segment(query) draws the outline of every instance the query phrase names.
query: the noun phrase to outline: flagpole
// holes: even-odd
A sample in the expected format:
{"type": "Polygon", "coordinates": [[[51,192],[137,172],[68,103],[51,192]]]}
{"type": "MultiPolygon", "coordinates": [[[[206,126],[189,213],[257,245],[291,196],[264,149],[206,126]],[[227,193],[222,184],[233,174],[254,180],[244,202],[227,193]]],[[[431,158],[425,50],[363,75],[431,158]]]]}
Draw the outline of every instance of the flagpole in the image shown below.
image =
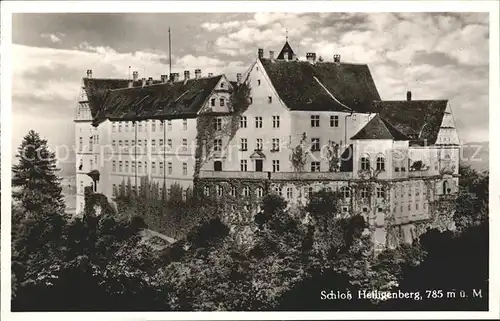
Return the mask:
{"type": "Polygon", "coordinates": [[[171,70],[172,72],[171,67],[172,69],[171,64],[171,32],[170,25],[168,29],[169,37],[169,77],[172,77],[170,76],[171,74],[171,70]]]}

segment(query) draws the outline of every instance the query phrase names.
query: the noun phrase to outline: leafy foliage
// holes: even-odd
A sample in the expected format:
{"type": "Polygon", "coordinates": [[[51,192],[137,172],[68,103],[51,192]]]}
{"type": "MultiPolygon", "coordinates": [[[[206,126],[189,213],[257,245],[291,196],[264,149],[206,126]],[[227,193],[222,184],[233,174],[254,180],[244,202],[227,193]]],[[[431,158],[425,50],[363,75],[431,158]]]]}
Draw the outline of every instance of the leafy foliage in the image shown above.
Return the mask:
{"type": "Polygon", "coordinates": [[[305,142],[307,138],[306,133],[304,132],[298,145],[292,150],[292,154],[290,156],[290,160],[294,169],[296,172],[300,172],[304,171],[304,168],[307,161],[308,152],[306,148],[305,147],[305,142]]]}

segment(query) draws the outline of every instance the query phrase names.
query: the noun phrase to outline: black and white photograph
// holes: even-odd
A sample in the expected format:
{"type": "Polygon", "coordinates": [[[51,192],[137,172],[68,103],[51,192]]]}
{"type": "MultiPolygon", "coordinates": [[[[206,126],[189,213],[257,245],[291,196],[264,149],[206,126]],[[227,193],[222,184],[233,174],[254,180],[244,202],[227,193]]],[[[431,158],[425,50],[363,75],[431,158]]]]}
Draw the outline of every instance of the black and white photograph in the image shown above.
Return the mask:
{"type": "MultiPolygon", "coordinates": [[[[490,180],[490,139],[495,141],[495,128],[490,128],[494,99],[498,105],[498,1],[464,2],[463,10],[453,8],[454,0],[442,6],[417,9],[416,2],[396,5],[396,1],[358,2],[357,10],[324,1],[313,2],[256,1],[240,7],[237,2],[161,2],[129,3],[119,1],[99,7],[99,2],[56,5],[40,12],[7,1],[2,11],[2,69],[2,106],[2,315],[8,320],[20,312],[165,312],[164,321],[173,312],[263,312],[262,319],[308,318],[309,313],[327,313],[333,320],[338,312],[371,312],[366,319],[387,311],[406,319],[415,311],[461,313],[491,318],[498,317],[498,265],[491,253],[496,248],[491,211],[498,206],[498,195],[490,180]]],[[[181,318],[217,319],[221,314],[190,315],[181,318]]]]}

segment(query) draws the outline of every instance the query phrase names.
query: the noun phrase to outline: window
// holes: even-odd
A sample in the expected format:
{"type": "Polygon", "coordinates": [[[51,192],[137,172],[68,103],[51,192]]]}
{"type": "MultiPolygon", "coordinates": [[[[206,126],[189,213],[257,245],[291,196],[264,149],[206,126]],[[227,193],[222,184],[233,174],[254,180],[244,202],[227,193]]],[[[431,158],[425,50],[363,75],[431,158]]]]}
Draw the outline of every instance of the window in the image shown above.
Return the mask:
{"type": "Polygon", "coordinates": [[[116,132],[116,123],[114,122],[112,122],[112,132],[116,132]]]}
{"type": "Polygon", "coordinates": [[[168,139],[167,142],[167,147],[170,152],[172,149],[172,139],[168,139]]]}
{"type": "Polygon", "coordinates": [[[385,198],[385,192],[383,188],[381,187],[377,187],[376,191],[377,195],[377,198],[385,198]]]}
{"type": "Polygon", "coordinates": [[[361,187],[360,194],[361,198],[368,198],[369,196],[369,189],[367,187],[363,187],[362,189],[361,187]]]}
{"type": "Polygon", "coordinates": [[[339,117],[337,115],[333,115],[331,116],[330,117],[330,127],[338,127],[339,125],[339,117]]]}
{"type": "Polygon", "coordinates": [[[311,115],[311,127],[319,127],[320,125],[320,116],[318,115],[311,115]]]}
{"type": "Polygon", "coordinates": [[[163,162],[159,162],[159,165],[160,173],[163,173],[164,171],[164,163],[163,162]]]}
{"type": "Polygon", "coordinates": [[[125,172],[129,172],[129,161],[125,161],[125,172]]]}
{"type": "Polygon", "coordinates": [[[205,196],[209,196],[210,194],[210,190],[208,186],[205,186],[204,189],[204,194],[205,196]]]}
{"type": "Polygon", "coordinates": [[[224,88],[224,84],[223,81],[220,85],[220,88],[224,88]]]}
{"type": "Polygon", "coordinates": [[[378,156],[377,158],[376,169],[379,171],[385,171],[385,158],[382,156],[378,156]]]}
{"type": "Polygon", "coordinates": [[[153,162],[151,164],[151,172],[155,174],[156,174],[156,164],[157,163],[153,162]]]}
{"type": "Polygon", "coordinates": [[[81,137],[79,137],[79,151],[82,151],[83,147],[83,138],[81,137]]]}
{"type": "Polygon", "coordinates": [[[117,185],[115,184],[113,184],[113,188],[112,195],[115,196],[117,195],[117,185]]]}
{"type": "Polygon", "coordinates": [[[183,119],[182,121],[183,123],[183,130],[187,130],[187,124],[188,126],[187,119],[183,119]]]}
{"type": "Polygon", "coordinates": [[[159,139],[159,146],[161,151],[165,150],[164,149],[164,141],[163,139],[159,139]]]}
{"type": "Polygon", "coordinates": [[[262,138],[257,138],[256,141],[256,149],[254,150],[261,151],[263,150],[263,142],[262,138]]]}
{"type": "Polygon", "coordinates": [[[222,151],[222,139],[214,139],[214,146],[213,150],[216,151],[220,151],[218,152],[222,151]]]}
{"type": "Polygon", "coordinates": [[[320,138],[311,138],[311,151],[319,151],[320,149],[320,138]]]}
{"type": "Polygon", "coordinates": [[[273,172],[279,172],[280,168],[279,167],[279,160],[273,160],[272,162],[273,172]]]}
{"type": "Polygon", "coordinates": [[[263,191],[262,187],[257,187],[256,190],[256,196],[258,197],[262,197],[263,195],[263,191]]]}
{"type": "Polygon", "coordinates": [[[121,132],[122,130],[122,126],[121,122],[119,122],[118,127],[118,132],[121,132]]]}
{"type": "Polygon", "coordinates": [[[253,102],[253,98],[251,97],[249,97],[249,103],[252,104],[253,102]]]}
{"type": "Polygon", "coordinates": [[[172,162],[168,162],[168,174],[172,174],[172,162]]]}
{"type": "Polygon", "coordinates": [[[368,212],[368,208],[367,207],[363,207],[362,210],[365,214],[366,213],[368,212]]]}
{"type": "Polygon", "coordinates": [[[308,196],[310,199],[313,195],[313,187],[309,187],[308,190],[308,196]]]}
{"type": "Polygon", "coordinates": [[[217,197],[222,197],[223,193],[223,189],[222,186],[218,185],[216,185],[216,193],[217,197]]]}
{"type": "Polygon", "coordinates": [[[273,126],[273,128],[279,128],[280,126],[280,116],[272,116],[273,126]]]}
{"type": "Polygon", "coordinates": [[[320,162],[318,161],[315,161],[311,162],[311,172],[320,172],[320,162]]]}
{"type": "Polygon", "coordinates": [[[222,127],[222,118],[218,117],[219,118],[215,118],[213,123],[213,127],[215,131],[221,131],[222,127]]]}
{"type": "Polygon", "coordinates": [[[138,131],[141,132],[142,132],[143,127],[142,122],[139,122],[138,127],[138,131]]]}
{"type": "Polygon", "coordinates": [[[183,201],[186,201],[187,197],[187,191],[186,189],[182,189],[182,193],[181,191],[182,195],[181,196],[183,201]]]}
{"type": "Polygon", "coordinates": [[[278,138],[273,138],[272,141],[272,150],[270,151],[279,151],[280,149],[280,142],[278,138]]]}
{"type": "Polygon", "coordinates": [[[123,170],[123,162],[121,161],[119,161],[119,172],[122,172],[123,170]]]}
{"type": "Polygon", "coordinates": [[[287,190],[287,197],[288,199],[292,199],[293,197],[293,191],[291,187],[288,187],[287,190]]]}
{"type": "Polygon", "coordinates": [[[368,156],[365,156],[361,157],[361,170],[370,170],[370,161],[368,156]]]}
{"type": "Polygon", "coordinates": [[[113,160],[112,165],[112,171],[115,172],[116,172],[116,161],[113,160]]]}
{"type": "Polygon", "coordinates": [[[220,98],[220,105],[222,108],[225,104],[225,102],[224,98],[220,98]]]}
{"type": "Polygon", "coordinates": [[[211,105],[212,107],[215,106],[216,100],[217,99],[213,98],[211,100],[211,105]]]}
{"type": "Polygon", "coordinates": [[[159,126],[159,131],[162,132],[164,131],[164,120],[161,120],[159,125],[160,127],[159,126]]]}
{"type": "Polygon", "coordinates": [[[255,117],[255,127],[258,128],[262,128],[262,117],[258,116],[259,117],[255,117]]]}
{"type": "Polygon", "coordinates": [[[183,175],[186,176],[187,174],[187,163],[183,163],[183,175]]]}
{"type": "Polygon", "coordinates": [[[89,140],[89,151],[93,151],[93,137],[91,136],[89,140]]]}
{"type": "MultiPolygon", "coordinates": [[[[138,173],[142,173],[143,171],[142,162],[140,161],[138,161],[138,173]]],[[[145,165],[146,167],[146,164],[145,165]]]]}
{"type": "Polygon", "coordinates": [[[116,140],[112,140],[112,144],[113,150],[116,146],[116,140]]]}
{"type": "Polygon", "coordinates": [[[341,186],[340,193],[343,198],[349,198],[350,196],[350,189],[347,187],[343,186],[342,188],[341,186]]]}
{"type": "Polygon", "coordinates": [[[230,190],[230,194],[232,197],[236,197],[237,191],[236,187],[232,186],[230,190]]]}
{"type": "Polygon", "coordinates": [[[214,161],[214,171],[222,171],[222,162],[220,161],[214,161]]]}
{"type": "Polygon", "coordinates": [[[275,186],[274,191],[277,195],[281,196],[282,194],[282,188],[279,186],[275,186]]]}
{"type": "Polygon", "coordinates": [[[241,138],[241,151],[247,151],[247,139],[245,138],[241,138]]]}
{"type": "Polygon", "coordinates": [[[259,78],[257,81],[258,86],[262,85],[261,84],[261,80],[259,78]]]}
{"type": "Polygon", "coordinates": [[[272,96],[268,96],[268,103],[272,103],[272,96]]]}
{"type": "Polygon", "coordinates": [[[168,131],[172,131],[172,120],[167,120],[167,129],[168,131]]]}
{"type": "Polygon", "coordinates": [[[151,129],[152,127],[152,132],[155,132],[156,130],[156,120],[153,120],[152,122],[151,129]]]}
{"type": "Polygon", "coordinates": [[[96,140],[96,144],[99,144],[99,135],[98,134],[95,136],[96,140]]]}
{"type": "Polygon", "coordinates": [[[243,192],[243,196],[249,196],[250,194],[250,190],[248,186],[245,186],[243,189],[242,194],[243,192]]]}
{"type": "Polygon", "coordinates": [[[156,141],[154,138],[151,143],[152,147],[152,152],[156,152],[156,141]]]}
{"type": "Polygon", "coordinates": [[[419,210],[419,205],[417,202],[415,205],[415,209],[418,210],[419,210]]]}
{"type": "Polygon", "coordinates": [[[182,147],[184,151],[187,150],[187,139],[183,138],[185,139],[182,139],[182,147]]]}
{"type": "Polygon", "coordinates": [[[247,170],[247,160],[240,160],[240,169],[242,172],[246,172],[247,170]]]}
{"type": "Polygon", "coordinates": [[[131,163],[131,168],[134,173],[136,169],[136,163],[137,162],[133,161],[131,163]]]}
{"type": "Polygon", "coordinates": [[[240,128],[247,128],[247,117],[245,116],[241,116],[240,119],[240,128]]]}

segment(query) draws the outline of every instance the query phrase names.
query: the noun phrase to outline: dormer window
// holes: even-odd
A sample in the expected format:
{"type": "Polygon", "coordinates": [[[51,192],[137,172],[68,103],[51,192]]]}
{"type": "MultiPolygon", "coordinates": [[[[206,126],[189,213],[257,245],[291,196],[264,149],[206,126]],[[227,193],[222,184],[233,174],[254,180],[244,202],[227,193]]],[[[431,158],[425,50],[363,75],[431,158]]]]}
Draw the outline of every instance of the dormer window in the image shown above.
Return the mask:
{"type": "Polygon", "coordinates": [[[261,80],[259,78],[257,81],[258,86],[262,85],[261,84],[261,80]]]}
{"type": "Polygon", "coordinates": [[[211,100],[211,105],[212,107],[215,106],[216,102],[216,100],[217,99],[213,98],[211,100]]]}
{"type": "Polygon", "coordinates": [[[224,98],[220,98],[220,105],[222,108],[225,104],[224,98]]]}
{"type": "Polygon", "coordinates": [[[220,86],[220,88],[224,88],[224,83],[221,83],[220,86]]]}

